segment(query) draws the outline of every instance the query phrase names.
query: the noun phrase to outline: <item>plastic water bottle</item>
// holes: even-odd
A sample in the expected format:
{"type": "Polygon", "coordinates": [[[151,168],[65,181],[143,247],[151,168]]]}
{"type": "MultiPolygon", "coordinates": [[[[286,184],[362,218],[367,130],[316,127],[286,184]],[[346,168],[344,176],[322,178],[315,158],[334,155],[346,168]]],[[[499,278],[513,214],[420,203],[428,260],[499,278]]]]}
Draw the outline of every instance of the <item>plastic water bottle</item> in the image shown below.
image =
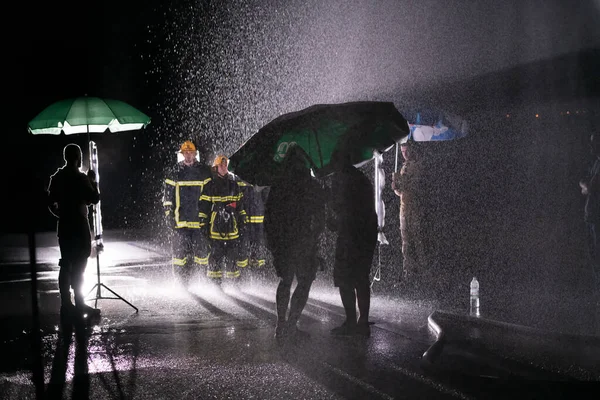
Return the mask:
{"type": "Polygon", "coordinates": [[[470,284],[470,316],[480,317],[480,311],[479,288],[479,281],[474,276],[470,284]]]}

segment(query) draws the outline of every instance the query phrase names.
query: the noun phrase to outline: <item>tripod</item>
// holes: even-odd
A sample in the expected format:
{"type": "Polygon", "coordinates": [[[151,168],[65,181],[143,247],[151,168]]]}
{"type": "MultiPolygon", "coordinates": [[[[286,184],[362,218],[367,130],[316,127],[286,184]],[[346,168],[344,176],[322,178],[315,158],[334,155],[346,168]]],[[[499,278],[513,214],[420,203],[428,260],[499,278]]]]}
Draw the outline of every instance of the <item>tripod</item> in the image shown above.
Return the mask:
{"type": "MultiPolygon", "coordinates": [[[[100,281],[100,254],[104,247],[102,241],[102,234],[101,213],[100,202],[97,204],[93,206],[93,224],[94,228],[96,252],[97,282],[87,294],[86,298],[96,289],[95,299],[95,304],[94,308],[97,308],[98,299],[112,299],[121,300],[136,310],[136,314],[139,310],[135,306],[100,281]],[[102,294],[102,288],[104,288],[114,295],[116,297],[104,297],[102,294]]],[[[96,174],[97,183],[99,184],[98,163],[98,153],[96,143],[92,141],[89,141],[90,166],[96,174]]]]}

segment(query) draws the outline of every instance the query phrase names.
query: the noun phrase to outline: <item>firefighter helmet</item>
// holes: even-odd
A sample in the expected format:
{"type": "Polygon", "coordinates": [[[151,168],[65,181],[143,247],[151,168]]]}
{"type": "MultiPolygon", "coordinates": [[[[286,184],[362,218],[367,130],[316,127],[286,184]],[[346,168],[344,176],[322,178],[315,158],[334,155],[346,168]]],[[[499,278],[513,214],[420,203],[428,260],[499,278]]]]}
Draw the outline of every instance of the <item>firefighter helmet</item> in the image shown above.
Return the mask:
{"type": "Polygon", "coordinates": [[[196,147],[195,146],[190,140],[186,141],[181,145],[180,150],[181,152],[188,151],[196,151],[196,147]]]}
{"type": "Polygon", "coordinates": [[[228,158],[225,155],[221,154],[219,156],[218,154],[214,160],[213,165],[215,167],[219,165],[224,161],[228,162],[228,158]]]}

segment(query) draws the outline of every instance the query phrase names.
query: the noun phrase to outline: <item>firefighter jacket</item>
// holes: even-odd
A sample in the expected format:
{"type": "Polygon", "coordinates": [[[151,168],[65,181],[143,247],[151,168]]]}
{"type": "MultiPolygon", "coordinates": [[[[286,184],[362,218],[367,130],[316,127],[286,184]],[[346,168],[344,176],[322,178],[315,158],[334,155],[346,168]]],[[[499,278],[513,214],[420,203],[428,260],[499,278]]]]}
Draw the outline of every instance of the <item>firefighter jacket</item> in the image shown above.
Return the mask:
{"type": "Polygon", "coordinates": [[[263,224],[264,220],[265,204],[269,189],[269,186],[256,186],[247,184],[243,187],[244,199],[244,205],[248,218],[248,223],[253,224],[252,226],[257,226],[263,224]]]}
{"type": "Polygon", "coordinates": [[[247,216],[244,208],[243,195],[241,187],[244,184],[236,176],[230,173],[223,176],[213,172],[212,178],[206,185],[201,197],[200,205],[201,225],[208,221],[208,228],[207,237],[213,240],[234,240],[240,237],[245,224],[247,221],[247,216]]]}
{"type": "Polygon", "coordinates": [[[201,219],[199,206],[200,197],[206,184],[211,180],[211,172],[209,167],[196,161],[190,166],[185,165],[183,161],[177,164],[174,170],[166,180],[165,178],[164,189],[163,204],[169,225],[177,229],[184,228],[201,229],[201,219]]]}

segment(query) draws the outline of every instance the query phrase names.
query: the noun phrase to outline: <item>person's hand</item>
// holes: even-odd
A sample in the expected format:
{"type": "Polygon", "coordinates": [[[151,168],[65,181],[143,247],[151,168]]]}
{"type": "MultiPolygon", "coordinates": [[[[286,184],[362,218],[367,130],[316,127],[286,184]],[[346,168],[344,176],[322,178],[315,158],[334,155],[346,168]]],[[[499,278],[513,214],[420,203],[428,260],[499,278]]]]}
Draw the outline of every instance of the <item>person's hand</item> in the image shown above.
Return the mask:
{"type": "Polygon", "coordinates": [[[200,229],[203,235],[208,239],[210,238],[210,231],[209,227],[210,227],[209,223],[205,221],[200,221],[200,229]]]}
{"type": "Polygon", "coordinates": [[[240,238],[244,238],[246,236],[247,228],[247,223],[242,223],[244,222],[240,223],[239,228],[238,226],[239,236],[240,238]]]}
{"type": "Polygon", "coordinates": [[[167,226],[169,227],[173,227],[173,215],[171,210],[170,207],[165,207],[164,210],[164,220],[167,226]]]}
{"type": "Polygon", "coordinates": [[[586,181],[582,180],[579,183],[579,185],[581,189],[582,194],[587,195],[588,193],[588,185],[586,181]]]}
{"type": "Polygon", "coordinates": [[[90,181],[94,183],[95,183],[97,178],[96,175],[95,171],[91,169],[89,169],[87,173],[87,176],[90,181]]]}

